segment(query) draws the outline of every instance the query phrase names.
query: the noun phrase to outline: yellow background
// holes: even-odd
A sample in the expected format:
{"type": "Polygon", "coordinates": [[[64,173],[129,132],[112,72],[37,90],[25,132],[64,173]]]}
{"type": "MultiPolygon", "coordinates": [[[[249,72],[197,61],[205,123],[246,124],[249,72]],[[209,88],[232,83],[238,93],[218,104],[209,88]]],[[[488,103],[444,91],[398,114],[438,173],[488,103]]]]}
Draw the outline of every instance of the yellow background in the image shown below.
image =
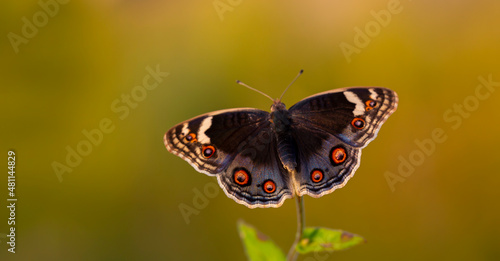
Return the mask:
{"type": "Polygon", "coordinates": [[[181,204],[192,206],[195,193],[216,180],[198,172],[181,159],[167,152],[162,141],[163,133],[179,122],[209,111],[237,107],[252,107],[268,110],[271,101],[234,83],[238,79],[276,98],[301,68],[306,71],[286,94],[283,101],[289,106],[309,95],[336,88],[351,86],[382,86],[396,90],[400,99],[399,108],[381,129],[377,138],[363,151],[362,164],[347,186],[319,199],[305,197],[307,225],[344,229],[366,237],[368,244],[325,256],[302,256],[301,260],[494,260],[500,259],[499,170],[499,88],[479,102],[456,130],[442,117],[457,104],[473,100],[480,75],[500,83],[500,2],[492,0],[472,1],[399,1],[401,12],[392,15],[387,25],[370,36],[370,42],[347,60],[339,45],[344,42],[353,45],[357,27],[365,32],[365,26],[376,21],[372,13],[387,9],[390,1],[215,1],[231,7],[219,16],[213,1],[95,0],[91,1],[69,1],[38,27],[38,33],[19,46],[16,54],[8,33],[22,36],[23,16],[30,20],[44,9],[35,1],[2,1],[0,5],[1,143],[6,165],[8,149],[14,149],[17,155],[16,255],[8,253],[4,237],[7,232],[7,170],[0,178],[0,260],[246,260],[236,229],[236,221],[241,218],[267,234],[286,252],[291,244],[295,233],[295,206],[290,199],[279,209],[249,209],[226,197],[221,189],[187,225],[179,210],[181,204]],[[64,173],[60,182],[52,166],[54,162],[65,163],[67,145],[74,149],[85,137],[81,131],[96,129],[103,118],[111,119],[114,129],[69,173],[64,173]],[[399,157],[407,158],[418,149],[415,140],[430,139],[435,128],[441,128],[447,137],[413,172],[391,190],[384,175],[388,172],[398,174],[399,157]],[[122,119],[111,108],[111,104],[140,85],[147,74],[146,67],[158,66],[170,75],[122,119]]]}

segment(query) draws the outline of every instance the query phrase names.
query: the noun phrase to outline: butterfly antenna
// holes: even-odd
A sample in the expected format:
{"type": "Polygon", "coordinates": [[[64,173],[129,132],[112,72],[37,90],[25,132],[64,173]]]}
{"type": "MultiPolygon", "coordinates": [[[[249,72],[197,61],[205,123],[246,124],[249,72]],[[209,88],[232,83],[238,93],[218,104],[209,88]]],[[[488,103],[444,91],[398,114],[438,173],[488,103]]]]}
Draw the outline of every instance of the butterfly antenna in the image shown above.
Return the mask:
{"type": "Polygon", "coordinates": [[[296,81],[303,72],[305,70],[301,69],[297,76],[293,79],[293,80],[287,87],[280,97],[279,100],[280,102],[282,98],[291,85],[296,81]]]}
{"type": "Polygon", "coordinates": [[[246,84],[238,80],[235,82],[237,83],[248,88],[249,89],[257,92],[272,100],[273,101],[275,100],[273,99],[268,95],[266,94],[261,91],[249,86],[246,84]]]}

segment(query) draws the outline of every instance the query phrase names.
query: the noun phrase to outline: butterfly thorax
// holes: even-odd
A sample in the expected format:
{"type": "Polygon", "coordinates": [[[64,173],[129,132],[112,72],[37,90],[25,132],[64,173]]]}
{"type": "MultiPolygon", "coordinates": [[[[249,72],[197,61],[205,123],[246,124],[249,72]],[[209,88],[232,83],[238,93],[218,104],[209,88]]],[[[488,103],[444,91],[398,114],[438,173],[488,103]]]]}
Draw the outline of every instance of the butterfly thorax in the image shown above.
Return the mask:
{"type": "Polygon", "coordinates": [[[288,131],[289,128],[291,124],[291,121],[290,114],[286,108],[285,104],[279,101],[275,101],[273,105],[271,107],[271,121],[273,124],[273,126],[277,133],[282,133],[288,131]]]}
{"type": "Polygon", "coordinates": [[[271,107],[271,120],[272,126],[275,131],[277,142],[277,148],[279,157],[283,167],[289,171],[295,170],[297,165],[296,160],[296,148],[290,129],[292,122],[291,116],[289,112],[284,104],[276,99],[271,107]]]}

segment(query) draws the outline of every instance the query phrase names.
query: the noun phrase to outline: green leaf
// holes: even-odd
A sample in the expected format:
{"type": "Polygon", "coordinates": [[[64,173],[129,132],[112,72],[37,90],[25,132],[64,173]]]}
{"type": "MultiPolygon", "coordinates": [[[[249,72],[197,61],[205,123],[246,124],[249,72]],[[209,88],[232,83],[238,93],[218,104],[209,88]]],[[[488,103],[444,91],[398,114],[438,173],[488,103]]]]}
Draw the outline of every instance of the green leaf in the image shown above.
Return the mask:
{"type": "Polygon", "coordinates": [[[247,256],[250,261],[285,261],[285,257],[283,253],[280,248],[276,246],[272,240],[264,234],[257,230],[251,226],[240,220],[238,223],[239,234],[243,242],[244,247],[246,251],[247,256]]]}
{"type": "Polygon", "coordinates": [[[299,253],[303,254],[312,252],[331,251],[336,251],[345,249],[365,242],[365,239],[358,235],[352,234],[348,232],[340,230],[336,230],[325,228],[316,228],[310,227],[305,229],[301,241],[297,244],[296,249],[299,253]]]}

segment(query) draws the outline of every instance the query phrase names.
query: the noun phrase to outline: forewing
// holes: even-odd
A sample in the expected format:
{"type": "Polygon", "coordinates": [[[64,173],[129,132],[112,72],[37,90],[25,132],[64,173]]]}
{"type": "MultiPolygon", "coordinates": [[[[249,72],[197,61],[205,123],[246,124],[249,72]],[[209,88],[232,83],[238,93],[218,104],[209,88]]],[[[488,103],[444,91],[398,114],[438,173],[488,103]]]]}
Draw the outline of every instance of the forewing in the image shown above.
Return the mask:
{"type": "Polygon", "coordinates": [[[239,109],[222,110],[204,114],[178,124],[169,130],[164,136],[164,142],[166,147],[169,151],[185,160],[198,171],[210,175],[214,175],[222,172],[232,161],[238,152],[238,149],[245,140],[264,126],[269,125],[269,113],[264,111],[250,108],[237,108],[239,109]],[[213,154],[207,153],[207,150],[213,149],[213,154]]]}
{"type": "Polygon", "coordinates": [[[304,99],[293,106],[289,110],[292,116],[292,120],[295,125],[299,125],[306,128],[315,129],[329,133],[333,135],[342,141],[354,147],[364,147],[375,138],[381,126],[392,113],[397,109],[398,99],[397,93],[387,88],[374,87],[360,88],[347,88],[330,91],[318,94],[304,99]]]}

